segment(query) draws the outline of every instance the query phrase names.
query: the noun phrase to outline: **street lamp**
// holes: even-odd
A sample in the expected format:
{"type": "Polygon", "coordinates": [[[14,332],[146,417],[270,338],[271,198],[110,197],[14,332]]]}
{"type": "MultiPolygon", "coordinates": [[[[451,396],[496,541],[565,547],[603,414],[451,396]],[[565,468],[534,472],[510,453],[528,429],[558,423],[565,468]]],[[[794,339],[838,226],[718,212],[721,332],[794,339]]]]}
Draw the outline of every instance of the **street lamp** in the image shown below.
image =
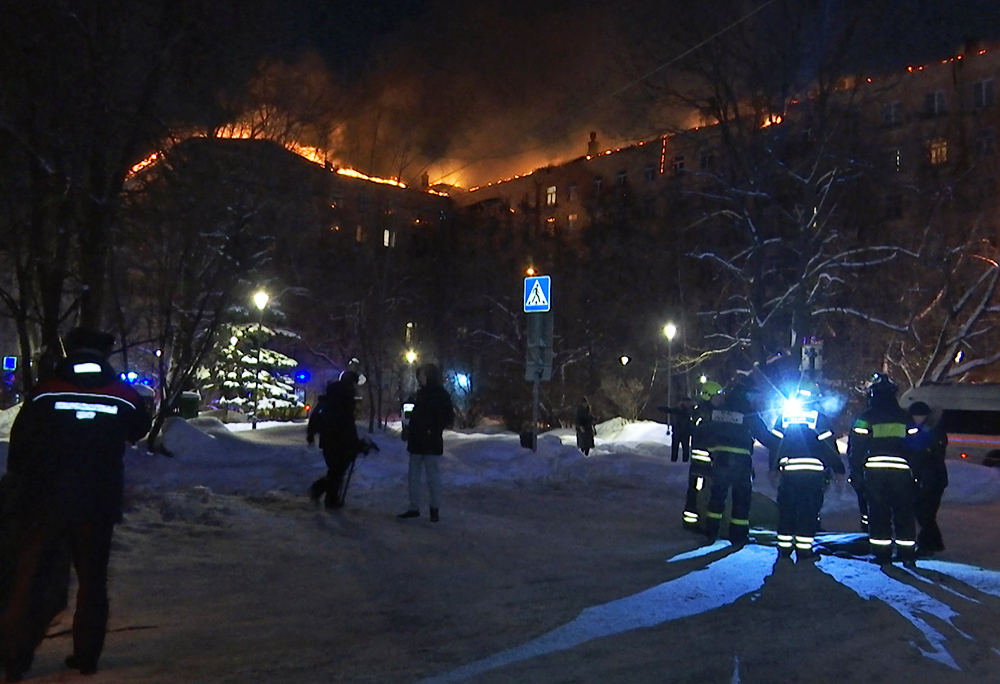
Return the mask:
{"type": "Polygon", "coordinates": [[[418,357],[417,353],[413,350],[408,350],[405,355],[405,360],[406,358],[407,363],[412,364],[416,361],[418,357]]]}
{"type": "Polygon", "coordinates": [[[269,295],[262,290],[254,294],[253,299],[255,306],[259,309],[257,344],[258,348],[256,371],[255,370],[254,398],[254,409],[253,414],[252,429],[257,429],[257,425],[259,413],[260,393],[259,389],[260,379],[260,373],[262,362],[262,324],[263,312],[269,300],[269,295]]]}
{"type": "Polygon", "coordinates": [[[668,382],[667,393],[667,405],[671,407],[672,389],[672,341],[677,332],[677,327],[672,323],[667,323],[663,329],[664,334],[667,338],[668,342],[668,357],[667,378],[668,382]]]}
{"type": "Polygon", "coordinates": [[[629,356],[625,355],[622,355],[619,360],[622,366],[626,366],[631,360],[629,356]]]}

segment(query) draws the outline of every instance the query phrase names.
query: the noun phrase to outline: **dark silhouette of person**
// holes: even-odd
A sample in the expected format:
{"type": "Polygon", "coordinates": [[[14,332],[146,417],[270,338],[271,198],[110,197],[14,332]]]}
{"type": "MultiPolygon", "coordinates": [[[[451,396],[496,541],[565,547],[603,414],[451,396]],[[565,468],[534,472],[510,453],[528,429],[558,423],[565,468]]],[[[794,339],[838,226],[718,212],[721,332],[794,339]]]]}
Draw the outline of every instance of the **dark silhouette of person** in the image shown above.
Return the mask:
{"type": "Polygon", "coordinates": [[[576,411],[575,418],[575,422],[576,436],[578,448],[582,451],[584,455],[589,455],[589,451],[594,447],[595,441],[595,419],[591,411],[591,407],[587,398],[583,397],[576,411]]]}
{"type": "Polygon", "coordinates": [[[2,658],[8,682],[19,681],[31,666],[35,652],[53,616],[46,596],[51,594],[53,577],[62,576],[68,583],[69,573],[61,574],[55,566],[66,562],[63,550],[68,547],[78,584],[73,629],[73,652],[66,660],[67,666],[88,675],[96,672],[105,639],[108,617],[107,573],[114,525],[122,519],[123,493],[123,456],[128,443],[137,443],[149,430],[151,421],[140,396],[122,381],[106,359],[115,343],[113,336],[77,327],[65,337],[66,357],[57,364],[53,376],[39,384],[27,398],[12,426],[7,471],[16,489],[15,505],[17,562],[10,602],[2,619],[2,658]]]}
{"type": "Polygon", "coordinates": [[[337,381],[329,383],[310,415],[307,427],[307,442],[312,445],[318,433],[319,441],[328,470],[326,475],[313,483],[310,488],[310,497],[317,502],[323,497],[326,509],[343,508],[344,502],[341,496],[341,490],[347,469],[359,453],[365,450],[365,445],[359,438],[355,421],[356,390],[361,378],[358,370],[349,366],[347,370],[343,371],[337,381]]]}
{"type": "Polygon", "coordinates": [[[429,493],[430,522],[439,522],[440,494],[441,487],[440,462],[444,450],[443,441],[443,431],[452,425],[454,420],[454,408],[450,396],[443,386],[439,367],[429,363],[417,369],[417,377],[420,387],[415,395],[408,425],[407,449],[409,453],[408,480],[409,509],[396,517],[405,519],[419,517],[422,473],[426,470],[429,493]]]}

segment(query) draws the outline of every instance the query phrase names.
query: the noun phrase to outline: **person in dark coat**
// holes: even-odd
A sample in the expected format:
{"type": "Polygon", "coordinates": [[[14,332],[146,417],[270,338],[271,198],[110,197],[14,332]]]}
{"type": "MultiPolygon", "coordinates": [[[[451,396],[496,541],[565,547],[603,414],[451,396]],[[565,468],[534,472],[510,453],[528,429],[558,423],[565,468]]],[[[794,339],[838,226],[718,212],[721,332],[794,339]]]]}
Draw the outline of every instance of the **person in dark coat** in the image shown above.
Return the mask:
{"type": "Polygon", "coordinates": [[[420,387],[415,396],[409,420],[407,446],[409,454],[408,482],[409,508],[397,517],[405,519],[419,517],[422,472],[426,469],[429,494],[430,521],[438,522],[439,518],[441,480],[439,467],[443,448],[443,431],[452,425],[454,420],[454,409],[449,393],[442,387],[441,372],[435,364],[427,364],[417,369],[417,377],[420,387]]]}
{"type": "Polygon", "coordinates": [[[312,484],[310,488],[310,496],[317,504],[322,497],[326,509],[335,509],[343,507],[344,503],[340,493],[347,470],[358,454],[365,451],[366,445],[358,436],[355,418],[357,387],[361,377],[357,370],[349,366],[340,376],[339,380],[329,383],[310,415],[307,427],[307,442],[312,445],[317,435],[328,471],[326,475],[312,484]]]}
{"type": "Polygon", "coordinates": [[[944,547],[941,531],[936,521],[936,517],[944,491],[948,484],[948,473],[945,461],[947,445],[947,435],[939,425],[931,425],[928,421],[932,411],[926,403],[917,401],[909,407],[911,423],[907,430],[906,445],[909,450],[917,454],[918,471],[915,473],[918,484],[915,513],[920,530],[917,536],[917,554],[924,556],[943,551],[944,547]]]}
{"type": "Polygon", "coordinates": [[[671,436],[671,462],[677,462],[680,454],[683,463],[689,462],[691,445],[691,439],[694,426],[694,402],[690,397],[684,396],[676,407],[662,406],[657,408],[667,414],[672,427],[671,436]]]}
{"type": "Polygon", "coordinates": [[[584,455],[589,455],[589,451],[594,447],[595,439],[595,419],[591,411],[591,407],[586,397],[583,397],[576,411],[575,420],[576,435],[578,448],[582,451],[584,455]]]}
{"type": "Polygon", "coordinates": [[[107,574],[114,525],[123,518],[123,455],[128,444],[138,442],[149,430],[151,421],[140,396],[122,381],[107,361],[115,339],[110,335],[78,328],[68,333],[65,343],[69,355],[58,364],[53,376],[39,384],[26,399],[12,427],[6,474],[16,482],[17,569],[10,602],[0,622],[3,663],[8,681],[19,681],[32,664],[35,649],[44,637],[52,616],[45,599],[64,549],[68,546],[78,585],[73,628],[73,652],[66,660],[67,666],[86,674],[95,673],[104,643],[108,617],[107,574]]]}

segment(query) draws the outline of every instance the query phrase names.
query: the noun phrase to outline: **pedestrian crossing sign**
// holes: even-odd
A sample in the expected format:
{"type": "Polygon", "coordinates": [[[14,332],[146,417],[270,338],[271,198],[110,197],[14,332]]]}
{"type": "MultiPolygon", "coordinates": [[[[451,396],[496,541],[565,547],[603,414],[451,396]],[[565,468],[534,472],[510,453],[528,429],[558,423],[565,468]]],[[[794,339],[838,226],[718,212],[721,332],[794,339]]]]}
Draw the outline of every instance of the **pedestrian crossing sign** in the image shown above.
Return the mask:
{"type": "Polygon", "coordinates": [[[551,280],[550,276],[531,276],[525,278],[524,285],[524,312],[528,313],[539,312],[547,312],[551,310],[550,288],[551,280]]]}

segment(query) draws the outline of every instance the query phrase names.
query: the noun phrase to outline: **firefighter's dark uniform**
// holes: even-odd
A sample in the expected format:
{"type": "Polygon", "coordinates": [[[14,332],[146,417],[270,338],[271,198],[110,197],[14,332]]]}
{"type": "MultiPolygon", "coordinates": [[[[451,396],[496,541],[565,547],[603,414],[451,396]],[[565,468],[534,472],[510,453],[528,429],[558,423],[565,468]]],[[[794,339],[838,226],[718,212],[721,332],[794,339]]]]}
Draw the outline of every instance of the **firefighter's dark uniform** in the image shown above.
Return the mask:
{"type": "Polygon", "coordinates": [[[78,581],[76,608],[73,624],[73,655],[66,662],[84,672],[95,672],[105,637],[108,616],[107,571],[114,523],[121,521],[123,492],[123,456],[127,443],[141,440],[151,425],[139,394],[120,380],[101,352],[81,347],[59,363],[53,378],[40,384],[26,400],[12,426],[7,471],[17,482],[17,569],[10,603],[1,623],[3,640],[2,657],[9,681],[16,681],[30,668],[34,651],[45,635],[51,616],[45,597],[63,550],[68,544],[78,581]]]}
{"type": "Polygon", "coordinates": [[[837,450],[830,420],[822,413],[809,406],[796,410],[785,410],[775,423],[771,433],[780,440],[770,454],[771,471],[780,471],[781,477],[778,493],[779,520],[777,530],[779,553],[790,557],[793,547],[799,560],[813,558],[812,546],[818,526],[818,516],[823,503],[824,491],[831,473],[843,474],[846,470],[837,450]]]}
{"type": "Polygon", "coordinates": [[[848,456],[851,469],[852,483],[861,477],[863,483],[863,494],[867,507],[869,539],[876,562],[884,563],[891,561],[894,544],[900,560],[908,561],[914,559],[916,540],[915,507],[917,488],[914,473],[913,455],[906,449],[905,440],[909,416],[896,402],[894,387],[881,389],[873,385],[869,408],[856,419],[850,435],[848,456]]]}
{"type": "Polygon", "coordinates": [[[696,405],[692,410],[691,457],[689,467],[688,483],[685,506],[682,515],[683,528],[702,535],[706,530],[704,517],[707,508],[708,496],[711,487],[712,459],[709,449],[710,434],[699,429],[711,407],[711,403],[707,400],[696,405]]]}
{"type": "MultiPolygon", "coordinates": [[[[712,484],[706,515],[706,535],[712,541],[718,536],[729,490],[732,489],[732,505],[728,539],[735,544],[743,544],[747,540],[753,476],[752,452],[755,439],[767,446],[773,445],[773,439],[757,412],[752,409],[742,390],[737,389],[723,394],[721,404],[710,403],[700,427],[695,431],[701,433],[700,443],[708,445],[712,466],[712,484]]],[[[692,458],[694,463],[695,453],[693,449],[692,458]]]]}

